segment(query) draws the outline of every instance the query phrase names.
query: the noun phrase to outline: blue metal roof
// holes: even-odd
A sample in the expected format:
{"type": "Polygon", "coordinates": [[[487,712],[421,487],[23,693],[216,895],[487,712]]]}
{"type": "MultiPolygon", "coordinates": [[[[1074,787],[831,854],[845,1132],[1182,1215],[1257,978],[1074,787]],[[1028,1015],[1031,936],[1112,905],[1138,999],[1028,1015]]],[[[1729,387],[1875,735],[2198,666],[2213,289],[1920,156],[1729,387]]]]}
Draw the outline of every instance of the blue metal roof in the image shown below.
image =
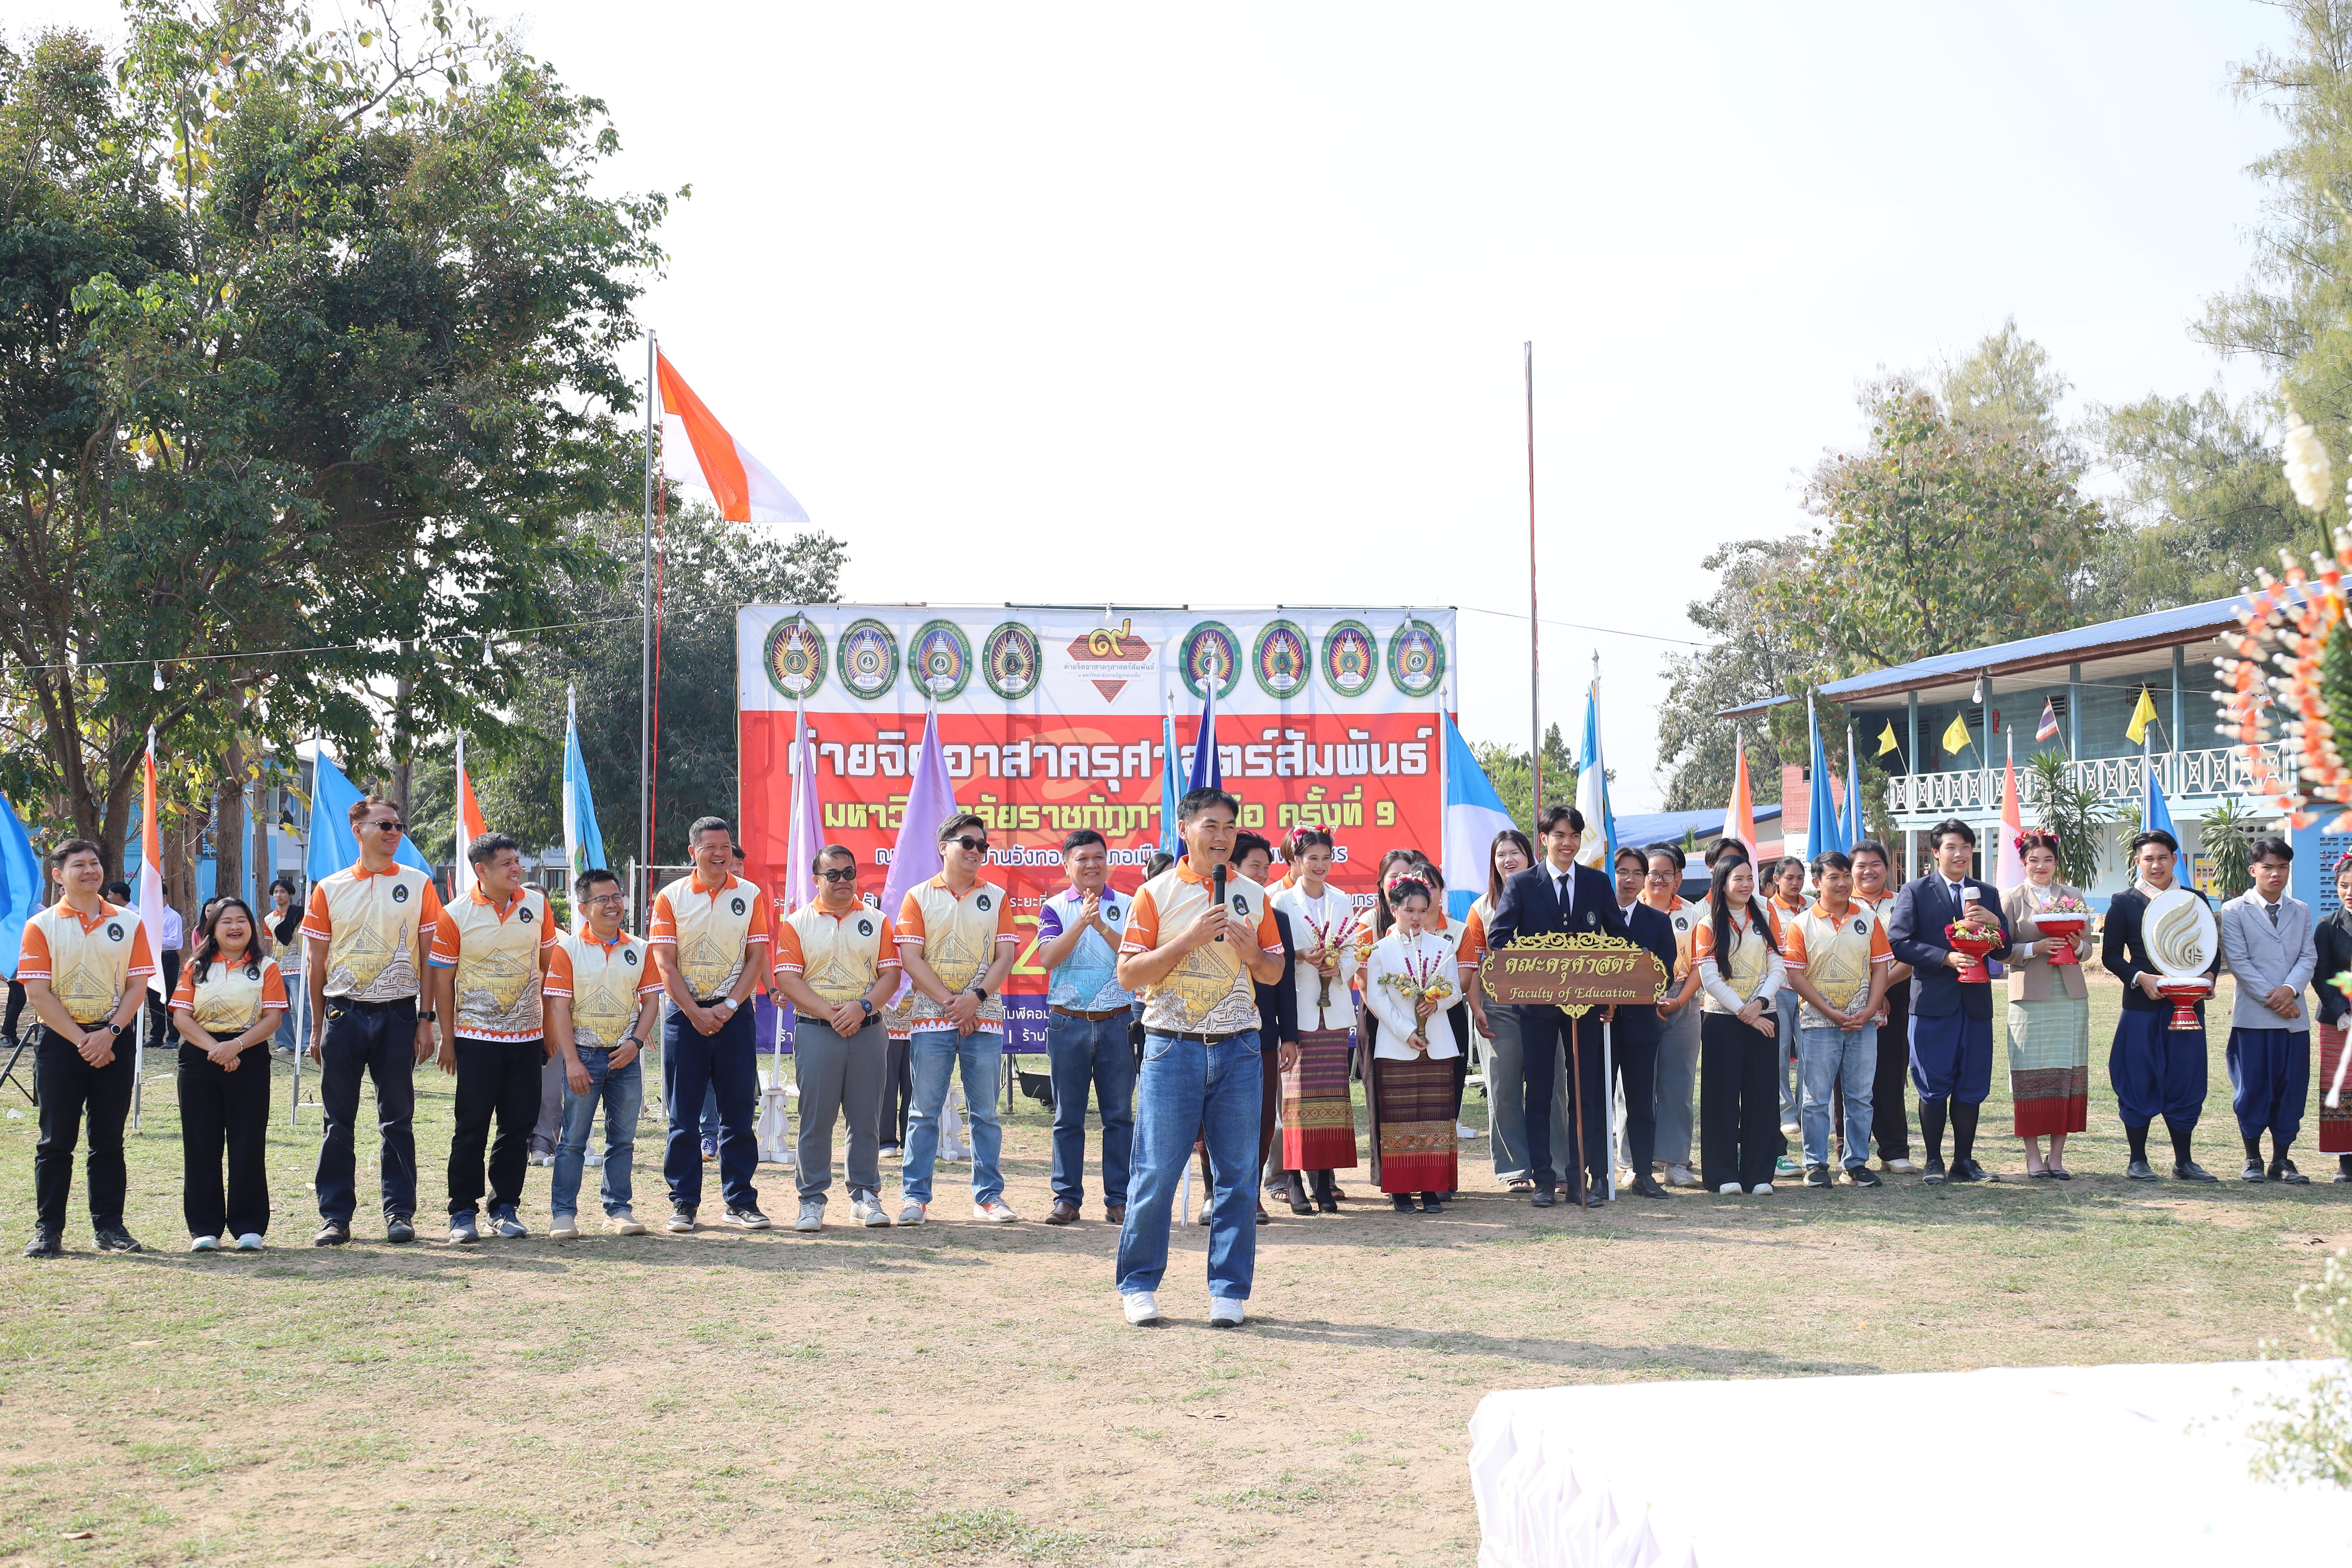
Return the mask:
{"type": "Polygon", "coordinates": [[[1969,678],[1979,672],[1994,674],[2020,671],[2197,641],[2237,624],[2236,609],[2244,600],[2233,596],[1940,656],[1822,685],[1817,694],[1825,700],[1843,702],[1880,694],[1891,694],[1969,678]]]}
{"type": "MultiPolygon", "coordinates": [[[[1620,846],[1643,846],[1663,842],[1679,843],[1686,834],[1696,834],[1702,841],[1720,835],[1727,815],[1726,808],[1717,807],[1707,810],[1620,816],[1614,819],[1620,846]]],[[[1755,806],[1753,816],[1759,825],[1779,818],[1783,808],[1778,803],[1755,806]]]]}

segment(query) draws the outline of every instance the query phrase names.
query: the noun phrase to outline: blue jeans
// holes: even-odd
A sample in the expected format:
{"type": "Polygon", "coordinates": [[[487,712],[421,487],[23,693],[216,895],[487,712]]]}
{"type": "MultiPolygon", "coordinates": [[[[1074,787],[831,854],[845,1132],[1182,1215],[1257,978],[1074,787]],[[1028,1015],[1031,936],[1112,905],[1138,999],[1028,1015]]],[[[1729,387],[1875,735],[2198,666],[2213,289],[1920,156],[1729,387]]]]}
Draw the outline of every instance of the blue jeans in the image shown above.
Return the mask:
{"type": "Polygon", "coordinates": [[[902,1163],[901,1201],[929,1204],[939,1144],[939,1121],[947,1100],[950,1076],[960,1066],[967,1100],[967,1120],[972,1153],[971,1188],[974,1205],[983,1205],[1003,1195],[1003,1183],[998,1170],[1002,1136],[995,1100],[1003,1053],[1002,1033],[978,1031],[961,1037],[951,1029],[919,1029],[910,1036],[910,1056],[914,1094],[902,1163]]]}
{"type": "Polygon", "coordinates": [[[551,1173],[551,1213],[560,1216],[575,1215],[585,1151],[596,1110],[601,1102],[605,1113],[605,1155],[601,1185],[602,1206],[608,1217],[633,1208],[632,1169],[635,1132],[643,1101],[643,1057],[633,1057],[626,1067],[614,1070],[609,1068],[610,1048],[583,1047],[577,1052],[592,1083],[585,1092],[574,1091],[566,1080],[563,1093],[562,1127],[551,1173]]]}
{"type": "Polygon", "coordinates": [[[1082,1205],[1087,1117],[1090,1090],[1098,1106],[1102,1128],[1102,1186],[1106,1205],[1118,1206],[1127,1204],[1134,1131],[1134,1097],[1137,1073],[1129,1036],[1129,1014],[1124,1010],[1107,1019],[1092,1020],[1056,1013],[1049,1014],[1047,1048],[1054,1097],[1053,1146],[1051,1184],[1055,1199],[1082,1205]]]}
{"type": "Polygon", "coordinates": [[[1843,1092],[1844,1101],[1844,1164],[1849,1170],[1866,1166],[1874,1117],[1873,1097],[1876,1061],[1875,1026],[1852,1030],[1811,1026],[1801,1029],[1801,1117],[1803,1157],[1806,1166],[1828,1165],[1834,1090],[1843,1092]]]}
{"type": "Polygon", "coordinates": [[[1211,1297],[1245,1301],[1251,1294],[1255,1261],[1256,1191],[1255,1166],[1263,1086],[1258,1032],[1253,1028],[1213,1045],[1149,1033],[1139,1085],[1134,1178],[1115,1264],[1117,1287],[1121,1294],[1157,1290],[1166,1269],[1171,1209],[1176,1189],[1197,1137],[1205,1140],[1213,1184],[1207,1268],[1211,1297]]]}
{"type": "Polygon", "coordinates": [[[739,1006],[715,1033],[706,1037],[695,1030],[682,1011],[673,1008],[666,1015],[663,1032],[664,1098],[669,1119],[663,1167],[673,1205],[693,1209],[699,1205],[703,1181],[698,1112],[705,1093],[716,1089],[720,1117],[718,1152],[723,1200],[729,1209],[757,1207],[757,1193],[751,1182],[758,1160],[753,1112],[758,1091],[751,1009],[739,1006]]]}

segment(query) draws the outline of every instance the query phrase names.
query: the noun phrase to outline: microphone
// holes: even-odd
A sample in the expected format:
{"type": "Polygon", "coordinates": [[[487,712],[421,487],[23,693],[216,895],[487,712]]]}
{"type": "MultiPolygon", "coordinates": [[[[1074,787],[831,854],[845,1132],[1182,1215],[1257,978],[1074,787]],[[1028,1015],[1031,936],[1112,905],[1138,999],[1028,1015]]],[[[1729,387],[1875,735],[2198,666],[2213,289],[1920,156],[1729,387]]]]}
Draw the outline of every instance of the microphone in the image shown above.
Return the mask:
{"type": "MultiPolygon", "coordinates": [[[[1213,870],[1213,895],[1221,914],[1226,906],[1227,867],[1221,862],[1213,870]]],[[[1226,939],[1221,930],[1214,940],[1221,942],[1226,939]]]]}

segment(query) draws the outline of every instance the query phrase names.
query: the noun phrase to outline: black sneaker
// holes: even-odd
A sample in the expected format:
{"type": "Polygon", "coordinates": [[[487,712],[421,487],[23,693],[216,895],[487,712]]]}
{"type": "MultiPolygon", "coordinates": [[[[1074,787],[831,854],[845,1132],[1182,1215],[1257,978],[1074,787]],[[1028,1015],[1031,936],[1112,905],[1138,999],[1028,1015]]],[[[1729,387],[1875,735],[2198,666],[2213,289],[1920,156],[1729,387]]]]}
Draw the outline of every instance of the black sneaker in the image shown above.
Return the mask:
{"type": "Polygon", "coordinates": [[[2173,1167],[2174,1179],[2196,1183],[2218,1183],[2219,1179],[2213,1176],[2194,1161],[2176,1161],[2173,1167]]]}
{"type": "Polygon", "coordinates": [[[730,1207],[727,1212],[728,1218],[741,1228],[751,1230],[763,1230],[771,1228],[772,1221],[754,1205],[746,1205],[740,1207],[730,1207]]]}
{"type": "Polygon", "coordinates": [[[140,1243],[120,1223],[97,1228],[94,1236],[98,1251],[109,1253],[135,1254],[143,1250],[140,1243]]]}
{"type": "Polygon", "coordinates": [[[696,1206],[683,1204],[674,1204],[671,1218],[665,1223],[665,1230],[671,1234],[686,1234],[693,1232],[697,1227],[697,1211],[696,1206]]]}
{"type": "Polygon", "coordinates": [[[2150,1164],[2144,1160],[2134,1160],[2127,1164],[2126,1174],[2127,1179],[2152,1182],[2159,1179],[2150,1164]]]}
{"type": "Polygon", "coordinates": [[[22,1253],[27,1258],[56,1257],[63,1254],[61,1227],[37,1225],[22,1253]]]}
{"type": "Polygon", "coordinates": [[[2259,1158],[2250,1157],[2245,1161],[2242,1173],[2242,1180],[2250,1183],[2262,1183],[2267,1179],[2264,1165],[2259,1158]]]}
{"type": "Polygon", "coordinates": [[[322,1224],[312,1238],[314,1247],[331,1247],[343,1245],[350,1240],[351,1233],[348,1225],[342,1222],[329,1220],[322,1224]]]}
{"type": "Polygon", "coordinates": [[[1832,1186],[1832,1178],[1826,1164],[1808,1164],[1804,1172],[1804,1184],[1808,1187],[1827,1188],[1832,1186]]]}
{"type": "Polygon", "coordinates": [[[1846,1176],[1851,1184],[1861,1187],[1877,1187],[1883,1184],[1881,1177],[1865,1164],[1847,1166],[1846,1176]]]}
{"type": "Polygon", "coordinates": [[[1969,1184],[1989,1182],[1993,1179],[1990,1173],[1972,1159],[1956,1159],[1951,1165],[1948,1178],[1950,1182],[1969,1184]]]}
{"type": "Polygon", "coordinates": [[[2291,1160],[2282,1159],[2273,1163],[2269,1170],[2268,1179],[2290,1184],[2309,1184],[2310,1178],[2300,1173],[2291,1160]]]}
{"type": "Polygon", "coordinates": [[[1947,1172],[1943,1162],[1937,1158],[1930,1158],[1925,1165],[1923,1180],[1926,1184],[1945,1184],[1947,1181],[1947,1172]]]}
{"type": "Polygon", "coordinates": [[[412,1243],[416,1236],[410,1216],[395,1215],[387,1218],[384,1237],[387,1242],[394,1244],[412,1243]]]}

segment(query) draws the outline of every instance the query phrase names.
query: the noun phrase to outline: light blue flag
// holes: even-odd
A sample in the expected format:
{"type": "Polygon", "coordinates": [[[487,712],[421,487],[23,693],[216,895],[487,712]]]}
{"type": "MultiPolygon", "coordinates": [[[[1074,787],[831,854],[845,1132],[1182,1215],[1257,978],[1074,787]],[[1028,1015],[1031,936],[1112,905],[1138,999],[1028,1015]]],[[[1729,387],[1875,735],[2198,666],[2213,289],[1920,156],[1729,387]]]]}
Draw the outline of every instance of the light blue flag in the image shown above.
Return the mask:
{"type": "Polygon", "coordinates": [[[1491,847],[1497,834],[1515,826],[1498,794],[1449,714],[1445,716],[1444,796],[1441,866],[1447,886],[1447,912],[1450,920],[1465,919],[1472,904],[1486,891],[1491,847]]]}
{"type": "MultiPolygon", "coordinates": [[[[314,785],[311,795],[309,837],[305,863],[305,877],[311,884],[358,863],[358,845],[349,824],[349,807],[362,795],[320,746],[316,755],[314,785]]],[[[394,858],[432,877],[434,869],[409,836],[404,835],[394,858]]]]}
{"type": "Polygon", "coordinates": [[[1824,744],[1812,701],[1809,695],[1808,704],[1811,749],[1811,788],[1808,809],[1808,859],[1827,851],[1844,850],[1850,847],[1842,841],[1842,826],[1835,805],[1824,744]]]}
{"type": "Polygon", "coordinates": [[[22,936],[27,921],[42,907],[43,867],[33,848],[26,831],[12,804],[0,797],[0,973],[14,975],[20,955],[22,936]]]}
{"type": "Polygon", "coordinates": [[[1579,760],[1577,807],[1586,821],[1587,848],[1578,856],[1580,863],[1599,868],[1605,876],[1613,876],[1618,840],[1607,787],[1605,761],[1601,744],[1598,704],[1599,679],[1597,673],[1590,686],[1579,760]]]}
{"type": "MultiPolygon", "coordinates": [[[[2179,832],[2169,813],[2167,801],[2158,779],[2152,758],[2144,754],[2147,791],[2144,805],[2143,828],[2147,831],[2163,831],[2172,836],[2177,844],[2179,838],[2179,832]]],[[[2180,856],[2177,853],[2175,873],[2177,877],[2180,856]]]]}
{"type": "Polygon", "coordinates": [[[1173,723],[1172,712],[1163,713],[1163,741],[1164,759],[1161,787],[1162,850],[1181,858],[1185,852],[1178,825],[1180,792],[1177,782],[1181,755],[1173,723]]]}
{"type": "Polygon", "coordinates": [[[608,868],[605,851],[593,805],[590,783],[577,734],[576,708],[572,694],[568,692],[562,810],[562,822],[567,857],[572,877],[586,870],[608,868]]]}

